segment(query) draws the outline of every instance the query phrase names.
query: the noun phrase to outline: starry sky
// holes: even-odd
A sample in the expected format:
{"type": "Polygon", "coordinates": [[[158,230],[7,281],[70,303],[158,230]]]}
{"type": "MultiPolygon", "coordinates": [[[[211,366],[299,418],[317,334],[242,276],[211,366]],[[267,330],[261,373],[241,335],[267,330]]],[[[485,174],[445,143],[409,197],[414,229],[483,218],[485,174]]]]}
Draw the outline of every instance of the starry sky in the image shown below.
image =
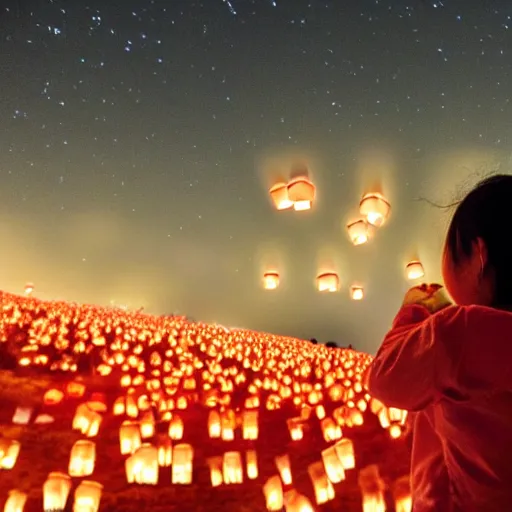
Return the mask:
{"type": "Polygon", "coordinates": [[[200,320],[346,344],[374,352],[408,288],[403,265],[416,256],[424,263],[427,280],[438,280],[441,248],[450,212],[427,203],[448,204],[461,197],[478,179],[493,171],[509,172],[512,152],[512,4],[507,0],[308,0],[108,0],[3,0],[0,9],[0,289],[22,293],[27,281],[35,283],[35,296],[145,308],[154,314],[179,312],[200,320]],[[285,176],[297,162],[306,163],[317,188],[317,199],[311,212],[274,211],[267,189],[281,175],[285,176]],[[368,245],[353,247],[344,226],[356,214],[361,195],[379,186],[392,205],[391,218],[368,245]],[[319,294],[315,288],[315,277],[321,269],[338,271],[342,288],[336,294],[319,294]],[[272,292],[261,289],[262,272],[270,267],[281,272],[281,288],[272,292]],[[348,288],[356,282],[366,287],[365,301],[351,302],[348,288]]]}

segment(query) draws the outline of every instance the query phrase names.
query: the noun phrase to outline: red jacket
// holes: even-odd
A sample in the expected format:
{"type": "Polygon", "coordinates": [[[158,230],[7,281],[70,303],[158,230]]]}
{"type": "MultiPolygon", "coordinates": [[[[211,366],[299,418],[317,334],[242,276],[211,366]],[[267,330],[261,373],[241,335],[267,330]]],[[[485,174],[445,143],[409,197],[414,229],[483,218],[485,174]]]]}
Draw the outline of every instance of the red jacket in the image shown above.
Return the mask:
{"type": "Polygon", "coordinates": [[[480,306],[451,306],[433,315],[420,305],[409,305],[402,308],[395,319],[392,328],[385,338],[368,372],[367,381],[370,394],[388,406],[412,411],[411,419],[414,423],[414,434],[411,473],[414,512],[497,512],[512,511],[512,313],[480,306]]]}

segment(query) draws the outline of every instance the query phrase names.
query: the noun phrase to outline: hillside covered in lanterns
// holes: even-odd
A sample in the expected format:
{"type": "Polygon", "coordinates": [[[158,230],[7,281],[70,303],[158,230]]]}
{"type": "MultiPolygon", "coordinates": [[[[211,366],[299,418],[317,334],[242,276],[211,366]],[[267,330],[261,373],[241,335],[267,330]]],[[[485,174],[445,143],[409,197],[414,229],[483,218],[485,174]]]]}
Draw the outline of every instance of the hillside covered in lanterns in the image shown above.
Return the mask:
{"type": "Polygon", "coordinates": [[[64,510],[83,512],[136,510],[225,511],[273,511],[306,512],[315,510],[374,511],[409,511],[407,414],[388,407],[368,396],[362,379],[371,356],[348,349],[334,349],[291,338],[188,321],[185,317],[160,317],[115,309],[61,302],[44,302],[32,297],[1,294],[0,333],[0,504],[5,512],[64,510]]]}

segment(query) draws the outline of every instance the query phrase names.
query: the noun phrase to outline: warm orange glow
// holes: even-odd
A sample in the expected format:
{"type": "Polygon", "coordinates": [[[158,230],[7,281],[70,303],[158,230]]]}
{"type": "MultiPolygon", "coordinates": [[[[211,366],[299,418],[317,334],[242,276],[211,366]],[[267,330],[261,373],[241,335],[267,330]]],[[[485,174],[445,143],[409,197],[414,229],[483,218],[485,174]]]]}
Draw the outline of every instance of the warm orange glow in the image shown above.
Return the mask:
{"type": "Polygon", "coordinates": [[[151,485],[157,485],[159,476],[158,449],[150,444],[142,444],[125,462],[126,475],[128,483],[133,483],[151,485]]]}
{"type": "Polygon", "coordinates": [[[126,421],[120,426],[119,430],[120,448],[121,454],[133,454],[141,445],[141,438],[140,433],[139,424],[135,422],[126,421]]]}
{"type": "Polygon", "coordinates": [[[412,500],[410,484],[410,480],[409,476],[404,476],[396,481],[393,486],[393,496],[395,504],[395,508],[396,512],[412,512],[412,500]]]}
{"type": "Polygon", "coordinates": [[[21,446],[19,442],[15,440],[11,440],[3,438],[0,438],[0,469],[10,470],[14,468],[20,451],[21,446]]]}
{"type": "Polygon", "coordinates": [[[232,451],[234,452],[225,452],[223,460],[223,479],[225,484],[239,484],[243,483],[243,479],[244,471],[242,463],[242,458],[240,452],[232,451]]]}
{"type": "Polygon", "coordinates": [[[406,266],[406,274],[408,279],[410,280],[414,280],[422,278],[425,274],[423,266],[421,262],[417,261],[410,261],[406,266]]]}
{"type": "Polygon", "coordinates": [[[25,425],[29,423],[32,415],[33,409],[30,407],[17,407],[13,416],[12,421],[15,424],[21,425],[25,425]]]}
{"type": "Polygon", "coordinates": [[[361,245],[367,242],[369,238],[369,232],[368,225],[366,221],[362,219],[350,223],[347,225],[347,229],[349,236],[351,240],[354,245],[361,245]]]}
{"type": "Polygon", "coordinates": [[[43,510],[65,510],[66,505],[71,488],[71,477],[65,474],[58,472],[53,472],[49,474],[47,479],[43,485],[43,510]]]}
{"type": "Polygon", "coordinates": [[[363,197],[360,203],[360,212],[366,219],[368,223],[376,227],[380,227],[385,223],[389,216],[391,208],[389,203],[380,193],[369,193],[363,197]]]}
{"type": "Polygon", "coordinates": [[[280,511],[283,509],[284,503],[283,489],[280,477],[276,475],[269,478],[263,487],[263,491],[265,496],[267,509],[269,511],[280,511]]]}
{"type": "Polygon", "coordinates": [[[363,299],[364,297],[364,291],[363,287],[355,285],[351,287],[351,296],[352,300],[359,301],[363,299]]]}
{"type": "Polygon", "coordinates": [[[246,453],[246,465],[247,475],[249,479],[253,480],[258,478],[259,474],[258,463],[258,459],[256,450],[248,450],[246,453]]]}
{"type": "Polygon", "coordinates": [[[338,291],[339,285],[339,279],[337,274],[333,272],[321,273],[323,274],[318,275],[317,280],[317,287],[318,291],[323,292],[334,292],[338,291]]]}
{"type": "Polygon", "coordinates": [[[278,272],[273,271],[269,271],[264,274],[263,279],[263,283],[264,289],[269,290],[274,290],[278,288],[280,281],[280,277],[278,272]]]}
{"type": "Polygon", "coordinates": [[[308,472],[314,488],[316,503],[320,505],[324,504],[333,499],[335,495],[333,486],[327,477],[324,467],[321,461],[308,465],[308,472]]]}
{"type": "Polygon", "coordinates": [[[355,460],[353,444],[351,440],[344,438],[336,443],[335,448],[337,454],[345,470],[355,468],[355,460]]]}
{"type": "Polygon", "coordinates": [[[207,463],[210,469],[210,478],[212,487],[218,487],[224,483],[223,476],[223,456],[212,457],[207,459],[207,463]]]}
{"type": "Polygon", "coordinates": [[[188,444],[179,444],[174,447],[173,453],[172,476],[172,484],[191,484],[193,476],[193,460],[194,452],[192,446],[188,444]]]}
{"type": "Polygon", "coordinates": [[[379,474],[379,470],[377,465],[372,465],[362,469],[359,473],[358,480],[363,500],[363,512],[386,512],[386,505],[384,495],[384,490],[386,487],[379,474]]]}
{"type": "Polygon", "coordinates": [[[96,455],[96,446],[94,442],[85,440],[79,440],[72,447],[68,469],[69,475],[73,477],[82,477],[91,475],[94,470],[96,455]]]}
{"type": "Polygon", "coordinates": [[[322,453],[322,458],[325,470],[328,477],[331,482],[337,484],[345,479],[345,469],[341,460],[339,457],[335,447],[334,446],[324,450],[322,453]]]}
{"type": "Polygon", "coordinates": [[[68,383],[68,384],[66,388],[66,392],[69,397],[72,398],[80,398],[84,395],[86,388],[84,384],[80,382],[75,381],[68,383]]]}
{"type": "Polygon", "coordinates": [[[51,389],[46,392],[44,396],[43,401],[45,405],[56,405],[62,402],[63,398],[64,398],[64,394],[61,390],[55,389],[51,389]]]}
{"type": "Polygon", "coordinates": [[[100,502],[103,489],[102,485],[96,482],[84,480],[78,486],[75,491],[73,512],[98,512],[100,502]]]}
{"type": "Polygon", "coordinates": [[[288,184],[287,190],[289,199],[293,202],[294,209],[297,211],[302,211],[310,209],[315,199],[316,191],[315,185],[306,177],[300,176],[292,179],[288,184]]]}
{"type": "Polygon", "coordinates": [[[4,508],[4,512],[23,512],[28,496],[27,494],[21,491],[17,490],[12,490],[8,492],[8,497],[5,504],[4,508]]]}
{"type": "Polygon", "coordinates": [[[270,195],[274,205],[277,210],[283,210],[291,208],[293,205],[293,201],[290,200],[288,194],[288,188],[286,183],[276,183],[269,191],[270,195]]]}
{"type": "Polygon", "coordinates": [[[280,456],[275,458],[276,466],[280,474],[283,484],[287,486],[292,484],[292,476],[289,456],[287,454],[280,456]]]}
{"type": "Polygon", "coordinates": [[[30,282],[27,282],[24,288],[25,295],[29,296],[32,295],[32,294],[34,290],[34,284],[30,282]]]}

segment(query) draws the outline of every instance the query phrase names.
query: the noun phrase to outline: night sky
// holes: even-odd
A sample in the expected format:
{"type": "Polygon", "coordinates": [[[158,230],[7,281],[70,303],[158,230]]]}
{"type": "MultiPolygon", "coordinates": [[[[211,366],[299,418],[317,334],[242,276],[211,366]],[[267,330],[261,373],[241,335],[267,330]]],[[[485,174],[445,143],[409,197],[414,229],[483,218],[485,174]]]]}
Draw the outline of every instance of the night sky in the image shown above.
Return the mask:
{"type": "Polygon", "coordinates": [[[35,283],[35,296],[145,308],[154,313],[179,312],[200,320],[346,344],[374,352],[408,288],[403,265],[414,256],[423,260],[429,281],[439,279],[440,250],[450,213],[423,202],[452,203],[485,173],[510,170],[512,142],[512,5],[510,1],[454,0],[329,0],[253,0],[155,1],[3,0],[0,15],[0,289],[22,294],[26,281],[35,283]],[[298,161],[307,163],[319,194],[311,212],[275,212],[266,191],[280,172],[286,174],[298,161]],[[360,198],[379,184],[392,205],[391,218],[368,245],[353,247],[343,226],[356,214],[360,198]],[[335,294],[319,294],[314,287],[318,271],[332,269],[339,273],[342,288],[335,294]],[[272,292],[261,289],[262,272],[271,267],[281,271],[281,288],[272,292]],[[365,301],[351,302],[348,290],[354,282],[366,286],[365,301]]]}

